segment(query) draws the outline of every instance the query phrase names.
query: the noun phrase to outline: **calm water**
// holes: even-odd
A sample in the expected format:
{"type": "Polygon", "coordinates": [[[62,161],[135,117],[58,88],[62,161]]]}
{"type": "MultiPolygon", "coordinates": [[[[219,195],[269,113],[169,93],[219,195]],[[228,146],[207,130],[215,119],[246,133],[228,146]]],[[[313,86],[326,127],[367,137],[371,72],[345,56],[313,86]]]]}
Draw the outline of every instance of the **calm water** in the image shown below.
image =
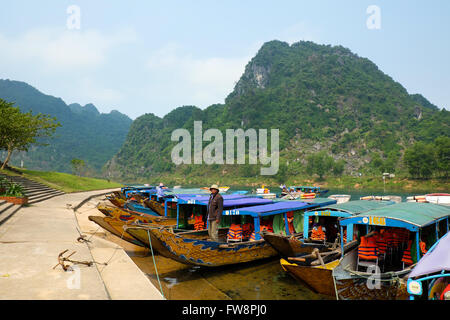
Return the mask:
{"type": "MultiPolygon", "coordinates": [[[[332,299],[332,297],[323,296],[315,293],[305,286],[299,283],[288,274],[283,271],[279,263],[279,258],[255,261],[250,263],[240,264],[216,268],[194,267],[182,264],[159,255],[155,255],[156,266],[164,295],[168,299],[185,299],[194,300],[198,299],[213,300],[219,300],[234,299],[238,300],[291,299],[299,300],[322,299],[332,299]]],[[[159,286],[152,257],[148,250],[127,243],[123,245],[133,260],[143,272],[147,274],[152,283],[159,289],[159,286]]],[[[402,196],[403,202],[406,197],[414,194],[404,192],[349,190],[332,189],[326,194],[351,194],[351,200],[359,200],[360,196],[375,195],[393,195],[402,196]]],[[[253,190],[248,187],[236,187],[228,191],[241,190],[253,190]]],[[[276,187],[271,187],[272,192],[279,193],[280,189],[276,187]]],[[[430,190],[421,192],[415,192],[414,195],[430,193],[430,190]]]]}

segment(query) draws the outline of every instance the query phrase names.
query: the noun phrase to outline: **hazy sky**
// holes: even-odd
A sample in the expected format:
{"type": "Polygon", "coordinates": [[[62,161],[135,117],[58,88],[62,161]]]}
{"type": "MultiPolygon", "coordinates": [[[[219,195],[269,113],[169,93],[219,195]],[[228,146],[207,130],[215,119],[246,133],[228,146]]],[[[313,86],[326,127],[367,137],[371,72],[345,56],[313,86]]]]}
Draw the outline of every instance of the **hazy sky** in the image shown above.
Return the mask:
{"type": "Polygon", "coordinates": [[[44,1],[1,1],[0,22],[0,78],[25,81],[44,93],[60,97],[67,103],[94,103],[102,113],[116,109],[134,118],[150,111],[161,117],[180,105],[195,105],[204,108],[214,103],[222,103],[243,72],[245,66],[264,42],[276,39],[291,43],[301,40],[310,40],[321,44],[342,45],[363,57],[367,57],[378,65],[380,69],[402,84],[411,93],[420,93],[439,107],[450,107],[450,0],[416,1],[359,0],[275,1],[250,0],[242,1],[226,0],[220,1],[99,1],[62,0],[44,1]],[[81,10],[80,29],[69,29],[66,24],[69,17],[67,10],[70,5],[77,5],[81,10]],[[366,24],[370,15],[366,11],[370,5],[377,5],[381,11],[380,29],[369,29],[366,24]]]}

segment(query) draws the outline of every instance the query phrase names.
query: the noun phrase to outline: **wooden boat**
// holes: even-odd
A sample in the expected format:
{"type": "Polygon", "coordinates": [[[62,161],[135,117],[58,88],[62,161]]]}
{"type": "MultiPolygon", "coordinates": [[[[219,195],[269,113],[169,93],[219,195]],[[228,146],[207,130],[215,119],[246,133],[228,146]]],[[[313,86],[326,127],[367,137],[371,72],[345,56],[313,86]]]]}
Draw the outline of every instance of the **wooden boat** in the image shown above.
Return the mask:
{"type": "Polygon", "coordinates": [[[308,222],[312,219],[321,217],[327,225],[338,225],[338,218],[348,217],[355,215],[388,205],[395,204],[391,201],[364,201],[362,200],[352,201],[340,204],[335,204],[337,200],[325,199],[329,202],[323,201],[321,207],[311,210],[305,212],[302,216],[294,217],[293,226],[296,233],[292,234],[288,234],[281,232],[270,233],[266,232],[263,233],[263,238],[273,246],[282,257],[294,257],[311,253],[315,248],[321,252],[326,251],[336,245],[339,238],[330,232],[328,232],[326,241],[314,241],[309,238],[312,225],[308,222]]]}
{"type": "Polygon", "coordinates": [[[410,300],[420,299],[433,300],[450,300],[450,292],[444,293],[443,292],[450,281],[450,231],[431,247],[421,260],[417,264],[408,276],[407,285],[410,300]]]}
{"type": "Polygon", "coordinates": [[[351,197],[351,195],[339,194],[335,194],[337,195],[330,195],[328,198],[332,199],[337,200],[337,204],[339,204],[344,203],[350,201],[351,197]]]}
{"type": "Polygon", "coordinates": [[[127,201],[119,197],[113,196],[107,196],[106,198],[115,206],[119,208],[123,208],[123,207],[126,202],[127,201]]]}
{"type": "MultiPolygon", "coordinates": [[[[340,250],[333,250],[328,252],[321,252],[313,254],[307,257],[291,257],[284,259],[285,258],[280,259],[280,263],[283,270],[287,272],[302,284],[305,284],[313,290],[318,293],[330,296],[335,296],[335,292],[333,276],[333,270],[338,265],[341,254],[340,250]],[[322,259],[323,265],[321,262],[322,259]]],[[[345,245],[345,252],[353,248],[358,244],[354,241],[345,245]]]]}
{"type": "Polygon", "coordinates": [[[443,206],[427,203],[411,203],[407,202],[373,210],[357,216],[344,219],[340,222],[342,232],[343,227],[356,226],[362,236],[365,231],[368,235],[382,229],[396,228],[397,232],[407,232],[408,237],[405,241],[412,241],[411,253],[413,265],[405,267],[400,261],[403,254],[404,243],[399,245],[396,249],[392,248],[392,253],[383,259],[379,258],[372,266],[378,271],[381,266],[382,272],[376,272],[376,279],[380,279],[376,288],[368,278],[373,279],[374,273],[358,270],[358,253],[356,248],[345,254],[333,271],[333,277],[338,299],[349,299],[353,300],[366,299],[406,299],[408,295],[406,289],[406,278],[414,266],[421,258],[420,240],[424,240],[429,248],[449,229],[450,208],[443,206]],[[400,251],[398,255],[394,255],[396,250],[400,251]]]}
{"type": "MultiPolygon", "coordinates": [[[[114,207],[107,206],[99,204],[97,207],[98,210],[107,216],[123,221],[137,220],[143,223],[153,223],[158,225],[171,226],[176,225],[177,221],[176,217],[153,215],[144,214],[114,207]]],[[[194,220],[191,218],[187,218],[187,224],[193,224],[194,220]]]]}
{"type": "Polygon", "coordinates": [[[144,246],[141,242],[127,234],[122,226],[129,224],[134,220],[130,220],[126,222],[115,218],[109,217],[93,216],[89,216],[88,219],[92,221],[104,229],[116,236],[135,245],[144,246]]]}
{"type": "Polygon", "coordinates": [[[360,197],[360,200],[376,200],[391,201],[395,201],[393,202],[398,203],[402,202],[402,197],[400,196],[389,195],[385,196],[379,196],[369,195],[371,196],[366,196],[360,197]]]}
{"type": "MultiPolygon", "coordinates": [[[[260,222],[266,223],[265,219],[272,220],[274,215],[282,215],[286,212],[302,210],[313,205],[307,203],[295,201],[272,202],[271,200],[252,197],[244,197],[231,200],[224,199],[223,221],[240,219],[244,216],[253,221],[254,233],[253,231],[254,240],[227,241],[226,234],[229,226],[219,229],[219,241],[213,241],[209,239],[207,230],[175,232],[170,228],[159,228],[145,227],[137,228],[132,226],[126,227],[126,231],[139,240],[144,241],[143,236],[144,232],[136,229],[145,229],[151,236],[151,241],[160,241],[169,251],[172,259],[187,264],[212,267],[245,262],[276,256],[276,250],[260,237],[260,222]],[[136,233],[141,232],[141,237],[136,233]],[[240,208],[232,208],[240,205],[240,208]]],[[[204,199],[186,198],[178,198],[178,207],[197,205],[206,207],[208,198],[204,199]]]]}
{"type": "Polygon", "coordinates": [[[133,212],[136,212],[142,214],[152,215],[156,216],[160,216],[161,215],[157,212],[156,212],[142,204],[136,201],[128,201],[126,202],[128,203],[124,204],[124,208],[133,212]]]}

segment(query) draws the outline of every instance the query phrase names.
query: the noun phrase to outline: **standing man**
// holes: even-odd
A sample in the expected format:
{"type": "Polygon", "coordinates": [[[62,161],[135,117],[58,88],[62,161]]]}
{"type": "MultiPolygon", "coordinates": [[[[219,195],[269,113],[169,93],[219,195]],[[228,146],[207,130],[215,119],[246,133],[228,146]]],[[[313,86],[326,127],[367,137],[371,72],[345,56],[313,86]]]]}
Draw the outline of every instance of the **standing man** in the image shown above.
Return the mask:
{"type": "Polygon", "coordinates": [[[214,183],[210,188],[211,193],[208,204],[208,234],[211,240],[217,242],[219,241],[218,236],[218,227],[222,215],[223,207],[223,197],[219,193],[219,187],[214,183]]]}
{"type": "Polygon", "coordinates": [[[157,187],[157,196],[160,197],[164,197],[164,184],[161,182],[159,185],[159,187],[157,187]]]}

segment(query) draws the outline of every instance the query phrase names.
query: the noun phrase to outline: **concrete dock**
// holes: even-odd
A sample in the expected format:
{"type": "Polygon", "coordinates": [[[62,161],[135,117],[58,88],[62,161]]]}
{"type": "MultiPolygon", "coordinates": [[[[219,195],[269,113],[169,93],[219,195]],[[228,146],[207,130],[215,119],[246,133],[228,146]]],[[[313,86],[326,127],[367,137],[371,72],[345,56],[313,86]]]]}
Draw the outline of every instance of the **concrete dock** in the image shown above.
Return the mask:
{"type": "Polygon", "coordinates": [[[7,222],[0,226],[0,299],[36,299],[40,300],[63,299],[94,299],[98,300],[119,299],[159,300],[164,299],[159,291],[118,244],[103,239],[97,225],[89,221],[83,212],[84,208],[92,210],[100,198],[94,198],[74,212],[73,208],[92,196],[103,194],[112,190],[96,191],[66,194],[20,209],[7,222]],[[81,261],[96,261],[92,266],[77,264],[70,271],[64,271],[61,266],[54,267],[58,262],[58,254],[65,250],[69,250],[65,256],[75,251],[70,259],[81,261]],[[91,242],[79,242],[80,232],[91,242]]]}

